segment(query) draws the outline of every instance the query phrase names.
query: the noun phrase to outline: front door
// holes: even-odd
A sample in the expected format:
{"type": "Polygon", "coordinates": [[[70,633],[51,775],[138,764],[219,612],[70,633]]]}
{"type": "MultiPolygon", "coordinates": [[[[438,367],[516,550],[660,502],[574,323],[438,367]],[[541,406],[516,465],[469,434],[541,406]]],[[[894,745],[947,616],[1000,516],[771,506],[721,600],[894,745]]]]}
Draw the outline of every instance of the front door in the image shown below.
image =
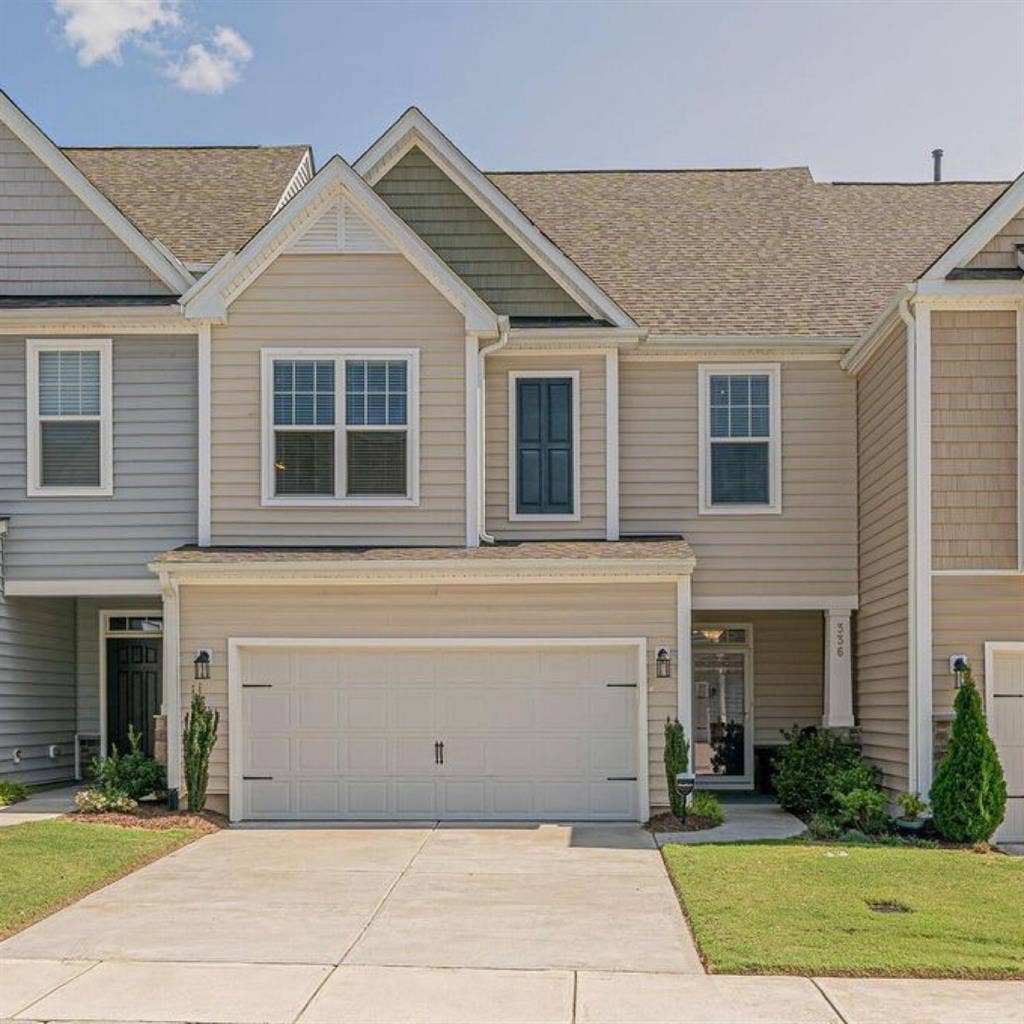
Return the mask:
{"type": "Polygon", "coordinates": [[[142,735],[142,749],[152,757],[154,753],[154,716],[160,712],[162,696],[161,663],[161,640],[156,638],[126,637],[106,639],[107,689],[107,733],[108,751],[116,746],[119,753],[126,753],[130,748],[128,733],[129,725],[142,735]]]}
{"type": "Polygon", "coordinates": [[[694,769],[700,783],[747,788],[753,782],[752,689],[752,630],[750,626],[700,624],[692,629],[693,669],[693,747],[694,769]]]}

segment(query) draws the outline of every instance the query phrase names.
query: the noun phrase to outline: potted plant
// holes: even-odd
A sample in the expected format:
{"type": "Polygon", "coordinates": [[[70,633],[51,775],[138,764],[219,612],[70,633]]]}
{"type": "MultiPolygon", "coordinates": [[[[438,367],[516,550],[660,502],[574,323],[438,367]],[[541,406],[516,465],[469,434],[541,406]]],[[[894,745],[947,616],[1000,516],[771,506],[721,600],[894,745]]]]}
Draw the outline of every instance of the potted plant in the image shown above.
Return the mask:
{"type": "Polygon", "coordinates": [[[918,835],[924,827],[925,823],[924,814],[928,809],[928,804],[915,794],[909,793],[903,793],[898,796],[896,801],[903,812],[903,817],[896,819],[897,828],[902,834],[910,836],[918,835]]]}

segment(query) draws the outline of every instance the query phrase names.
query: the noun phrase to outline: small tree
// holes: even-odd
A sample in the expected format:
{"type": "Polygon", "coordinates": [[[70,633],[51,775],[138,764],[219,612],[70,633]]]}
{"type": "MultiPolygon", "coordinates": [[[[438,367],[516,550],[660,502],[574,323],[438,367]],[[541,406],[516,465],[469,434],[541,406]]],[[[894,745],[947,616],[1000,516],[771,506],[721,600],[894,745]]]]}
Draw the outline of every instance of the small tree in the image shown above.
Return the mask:
{"type": "Polygon", "coordinates": [[[219,722],[219,711],[208,707],[203,693],[193,689],[190,712],[186,715],[183,736],[183,755],[188,811],[201,812],[206,806],[210,756],[216,741],[219,722]]]}
{"type": "Polygon", "coordinates": [[[683,726],[677,720],[666,719],[664,759],[671,812],[681,820],[686,816],[685,798],[677,792],[675,779],[677,774],[687,772],[689,768],[689,746],[683,726]]]}
{"type": "Polygon", "coordinates": [[[948,748],[938,769],[930,792],[934,825],[941,835],[950,841],[977,843],[989,841],[1004,817],[1007,795],[1005,780],[996,749],[988,733],[980,696],[974,684],[970,669],[966,669],[954,703],[955,716],[948,748]]]}

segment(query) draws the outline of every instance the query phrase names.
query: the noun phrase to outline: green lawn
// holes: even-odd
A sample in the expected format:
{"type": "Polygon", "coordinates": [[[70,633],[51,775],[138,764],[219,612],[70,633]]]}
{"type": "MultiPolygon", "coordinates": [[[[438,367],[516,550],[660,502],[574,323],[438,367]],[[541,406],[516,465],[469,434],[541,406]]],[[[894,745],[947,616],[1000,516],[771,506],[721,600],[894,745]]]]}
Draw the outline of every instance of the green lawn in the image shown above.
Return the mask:
{"type": "Polygon", "coordinates": [[[70,821],[50,820],[0,828],[0,938],[11,933],[194,838],[198,833],[192,829],[148,830],[70,821]]]}
{"type": "Polygon", "coordinates": [[[1024,859],[962,851],[915,848],[766,843],[725,845],[669,845],[664,848],[665,861],[709,969],[721,973],[871,974],[999,977],[1024,974],[1024,859]],[[911,913],[877,913],[867,903],[901,903],[911,913]]]}

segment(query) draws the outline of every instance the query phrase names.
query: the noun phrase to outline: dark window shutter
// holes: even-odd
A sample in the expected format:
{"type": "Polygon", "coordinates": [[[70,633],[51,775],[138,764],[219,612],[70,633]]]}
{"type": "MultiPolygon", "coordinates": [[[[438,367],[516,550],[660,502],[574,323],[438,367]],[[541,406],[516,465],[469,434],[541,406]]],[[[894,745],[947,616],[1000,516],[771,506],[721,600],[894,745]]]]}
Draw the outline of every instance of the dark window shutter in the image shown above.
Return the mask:
{"type": "Polygon", "coordinates": [[[573,514],[573,431],[572,380],[568,378],[519,378],[516,382],[516,511],[520,514],[573,514]]]}

